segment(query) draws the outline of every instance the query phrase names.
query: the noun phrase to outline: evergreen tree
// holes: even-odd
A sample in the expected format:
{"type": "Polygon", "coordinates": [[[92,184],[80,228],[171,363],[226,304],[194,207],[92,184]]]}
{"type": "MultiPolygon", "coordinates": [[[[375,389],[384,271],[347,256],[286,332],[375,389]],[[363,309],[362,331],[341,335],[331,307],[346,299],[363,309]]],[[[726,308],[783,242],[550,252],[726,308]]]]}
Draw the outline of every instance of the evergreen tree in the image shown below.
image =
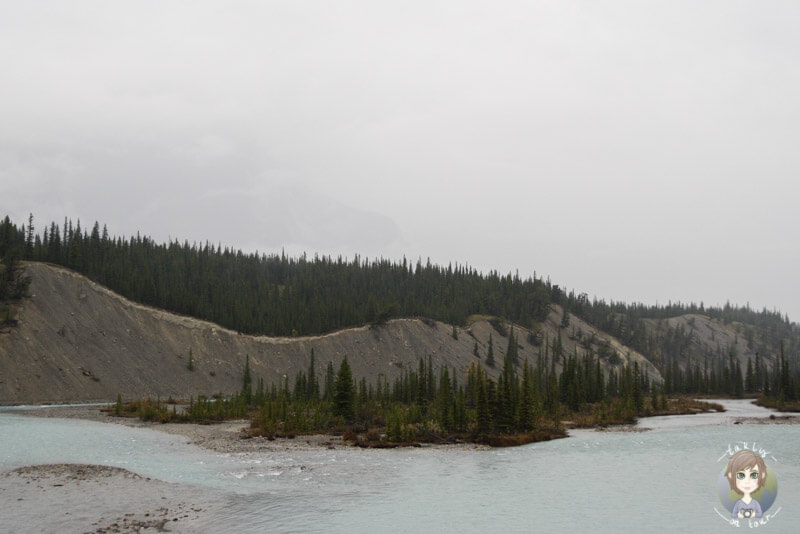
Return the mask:
{"type": "Polygon", "coordinates": [[[521,431],[526,432],[534,429],[534,402],[532,374],[527,358],[523,366],[523,371],[521,389],[521,394],[519,408],[519,427],[521,431]]]}
{"type": "Polygon", "coordinates": [[[756,352],[756,355],[754,367],[754,379],[753,377],[754,386],[753,391],[757,392],[761,391],[763,382],[764,381],[763,377],[764,371],[762,362],[758,352],[756,352]]]}
{"type": "Polygon", "coordinates": [[[252,401],[252,378],[250,366],[249,361],[249,355],[246,355],[246,362],[243,373],[242,382],[242,394],[248,404],[252,401]]]}
{"type": "Polygon", "coordinates": [[[477,430],[478,434],[482,436],[488,435],[491,429],[491,420],[487,379],[485,373],[478,365],[478,375],[476,408],[477,430]]]}
{"type": "Polygon", "coordinates": [[[744,390],[744,386],[740,362],[737,360],[732,371],[734,375],[734,395],[738,397],[742,396],[744,390]]]}
{"type": "Polygon", "coordinates": [[[25,270],[17,259],[17,250],[8,250],[5,257],[1,259],[4,261],[0,266],[0,302],[10,300],[17,300],[27,296],[31,281],[30,277],[24,274],[25,270]]]}
{"type": "Polygon", "coordinates": [[[27,230],[26,238],[25,251],[25,258],[31,261],[34,257],[34,235],[35,237],[34,228],[34,218],[32,212],[29,216],[29,222],[27,230]]]}
{"type": "Polygon", "coordinates": [[[335,373],[333,363],[329,360],[326,370],[324,385],[324,392],[323,399],[327,401],[328,400],[332,400],[334,396],[335,377],[335,373]]]}
{"type": "Polygon", "coordinates": [[[307,385],[306,398],[314,401],[319,400],[319,383],[316,377],[315,362],[315,355],[314,348],[311,348],[310,360],[307,377],[307,385]]]}
{"type": "Polygon", "coordinates": [[[513,327],[510,330],[507,349],[506,351],[505,360],[512,366],[518,366],[518,345],[514,332],[513,327]]]}
{"type": "Polygon", "coordinates": [[[516,425],[517,411],[516,400],[519,387],[510,360],[506,358],[503,371],[498,381],[496,411],[495,419],[498,431],[502,433],[510,433],[514,431],[516,425]]]}
{"type": "Polygon", "coordinates": [[[266,399],[266,394],[264,381],[262,377],[259,377],[257,383],[257,388],[253,403],[257,406],[263,405],[266,399]]]}
{"type": "Polygon", "coordinates": [[[334,415],[341,417],[349,424],[355,419],[355,410],[356,392],[351,370],[345,355],[337,374],[334,389],[334,415]]]}
{"type": "Polygon", "coordinates": [[[486,365],[493,368],[495,366],[495,362],[493,344],[493,338],[491,332],[490,335],[488,345],[487,357],[486,361],[486,365]]]}
{"type": "Polygon", "coordinates": [[[750,393],[755,392],[755,377],[752,358],[749,357],[746,371],[744,387],[745,392],[750,393]]]}
{"type": "Polygon", "coordinates": [[[454,422],[454,397],[451,383],[447,367],[444,367],[440,370],[438,394],[436,400],[438,416],[438,421],[442,429],[447,430],[452,429],[454,422]]]}
{"type": "Polygon", "coordinates": [[[638,362],[634,361],[632,391],[632,395],[636,414],[640,413],[643,409],[644,405],[644,400],[642,384],[642,379],[639,368],[638,362]]]}

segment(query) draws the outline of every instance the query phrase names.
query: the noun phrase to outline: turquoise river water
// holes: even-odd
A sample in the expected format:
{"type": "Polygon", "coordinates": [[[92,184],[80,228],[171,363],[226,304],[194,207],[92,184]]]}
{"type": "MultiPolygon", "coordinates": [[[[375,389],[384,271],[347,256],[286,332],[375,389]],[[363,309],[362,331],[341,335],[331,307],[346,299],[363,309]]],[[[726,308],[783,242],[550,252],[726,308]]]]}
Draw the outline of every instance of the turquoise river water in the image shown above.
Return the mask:
{"type": "Polygon", "coordinates": [[[186,444],[183,438],[145,429],[85,421],[21,416],[7,410],[0,412],[0,472],[24,465],[48,463],[92,463],[123,467],[140,475],[199,487],[228,504],[210,520],[209,531],[268,532],[730,532],[755,529],[770,533],[800,533],[800,424],[732,424],[737,416],[766,417],[770,412],[739,400],[725,402],[728,413],[643,419],[639,426],[651,429],[643,432],[572,431],[570,438],[506,449],[430,448],[382,450],[346,449],[259,453],[221,454],[186,444]],[[741,520],[735,525],[718,497],[717,481],[735,447],[757,449],[778,478],[777,496],[761,521],[741,520]]]}

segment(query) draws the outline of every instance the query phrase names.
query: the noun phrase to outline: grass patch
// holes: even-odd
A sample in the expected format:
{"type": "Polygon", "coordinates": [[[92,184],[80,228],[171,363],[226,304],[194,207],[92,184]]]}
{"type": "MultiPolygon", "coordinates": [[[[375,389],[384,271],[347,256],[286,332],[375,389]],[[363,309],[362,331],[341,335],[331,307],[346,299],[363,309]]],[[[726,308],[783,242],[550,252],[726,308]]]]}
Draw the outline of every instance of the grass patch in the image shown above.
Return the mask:
{"type": "Polygon", "coordinates": [[[761,394],[754,402],[754,404],[764,407],[773,409],[784,412],[800,412],[800,401],[787,401],[772,397],[767,397],[761,394]]]}
{"type": "Polygon", "coordinates": [[[710,412],[726,412],[725,408],[721,404],[701,400],[686,396],[680,396],[667,399],[667,406],[662,409],[654,410],[651,408],[646,410],[645,416],[685,415],[710,412]]]}

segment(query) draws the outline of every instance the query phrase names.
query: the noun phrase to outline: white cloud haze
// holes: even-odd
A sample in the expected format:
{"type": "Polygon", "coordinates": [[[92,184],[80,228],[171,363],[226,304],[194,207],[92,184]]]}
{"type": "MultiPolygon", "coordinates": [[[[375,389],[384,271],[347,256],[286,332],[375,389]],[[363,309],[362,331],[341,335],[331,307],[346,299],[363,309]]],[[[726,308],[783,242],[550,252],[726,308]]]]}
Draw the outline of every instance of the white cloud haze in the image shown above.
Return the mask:
{"type": "Polygon", "coordinates": [[[159,240],[211,241],[250,251],[308,253],[467,263],[480,269],[550,277],[555,283],[607,299],[651,303],[672,301],[746,304],[780,310],[800,321],[800,293],[796,280],[797,178],[800,167],[800,33],[800,3],[731,1],[373,2],[278,1],[256,2],[53,2],[0,2],[0,210],[22,225],[31,211],[40,225],[66,217],[107,224],[111,234],[145,233],[159,240]]]}

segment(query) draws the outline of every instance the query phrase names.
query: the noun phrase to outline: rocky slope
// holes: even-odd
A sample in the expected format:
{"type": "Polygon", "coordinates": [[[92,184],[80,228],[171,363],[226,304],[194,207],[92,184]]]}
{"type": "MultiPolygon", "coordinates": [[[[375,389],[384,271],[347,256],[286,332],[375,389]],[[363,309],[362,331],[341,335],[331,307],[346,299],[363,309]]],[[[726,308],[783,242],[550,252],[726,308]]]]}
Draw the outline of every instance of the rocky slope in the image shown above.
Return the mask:
{"type": "MultiPolygon", "coordinates": [[[[113,401],[119,392],[126,399],[144,396],[181,398],[238,391],[247,355],[254,378],[262,377],[267,385],[288,378],[291,385],[297,372],[308,368],[312,348],[315,354],[319,378],[330,361],[337,367],[346,355],[356,378],[365,377],[369,382],[382,375],[391,380],[429,354],[435,366],[447,365],[463,377],[471,361],[485,360],[491,333],[496,361],[501,362],[509,340],[485,319],[476,320],[453,335],[453,326],[425,319],[398,319],[377,327],[367,326],[315,337],[275,338],[242,335],[210,323],[133,303],[69,270],[44,264],[28,263],[26,273],[32,277],[30,296],[19,305],[17,325],[0,329],[0,404],[58,402],[113,401]],[[477,341],[479,357],[472,352],[477,341]]],[[[602,362],[605,367],[636,361],[652,378],[661,379],[657,369],[641,355],[572,316],[568,328],[560,328],[562,313],[557,307],[535,333],[518,326],[512,326],[518,341],[520,360],[536,361],[547,343],[552,345],[559,337],[565,353],[582,355],[590,346],[595,352],[603,345],[611,356],[602,362]]]]}

